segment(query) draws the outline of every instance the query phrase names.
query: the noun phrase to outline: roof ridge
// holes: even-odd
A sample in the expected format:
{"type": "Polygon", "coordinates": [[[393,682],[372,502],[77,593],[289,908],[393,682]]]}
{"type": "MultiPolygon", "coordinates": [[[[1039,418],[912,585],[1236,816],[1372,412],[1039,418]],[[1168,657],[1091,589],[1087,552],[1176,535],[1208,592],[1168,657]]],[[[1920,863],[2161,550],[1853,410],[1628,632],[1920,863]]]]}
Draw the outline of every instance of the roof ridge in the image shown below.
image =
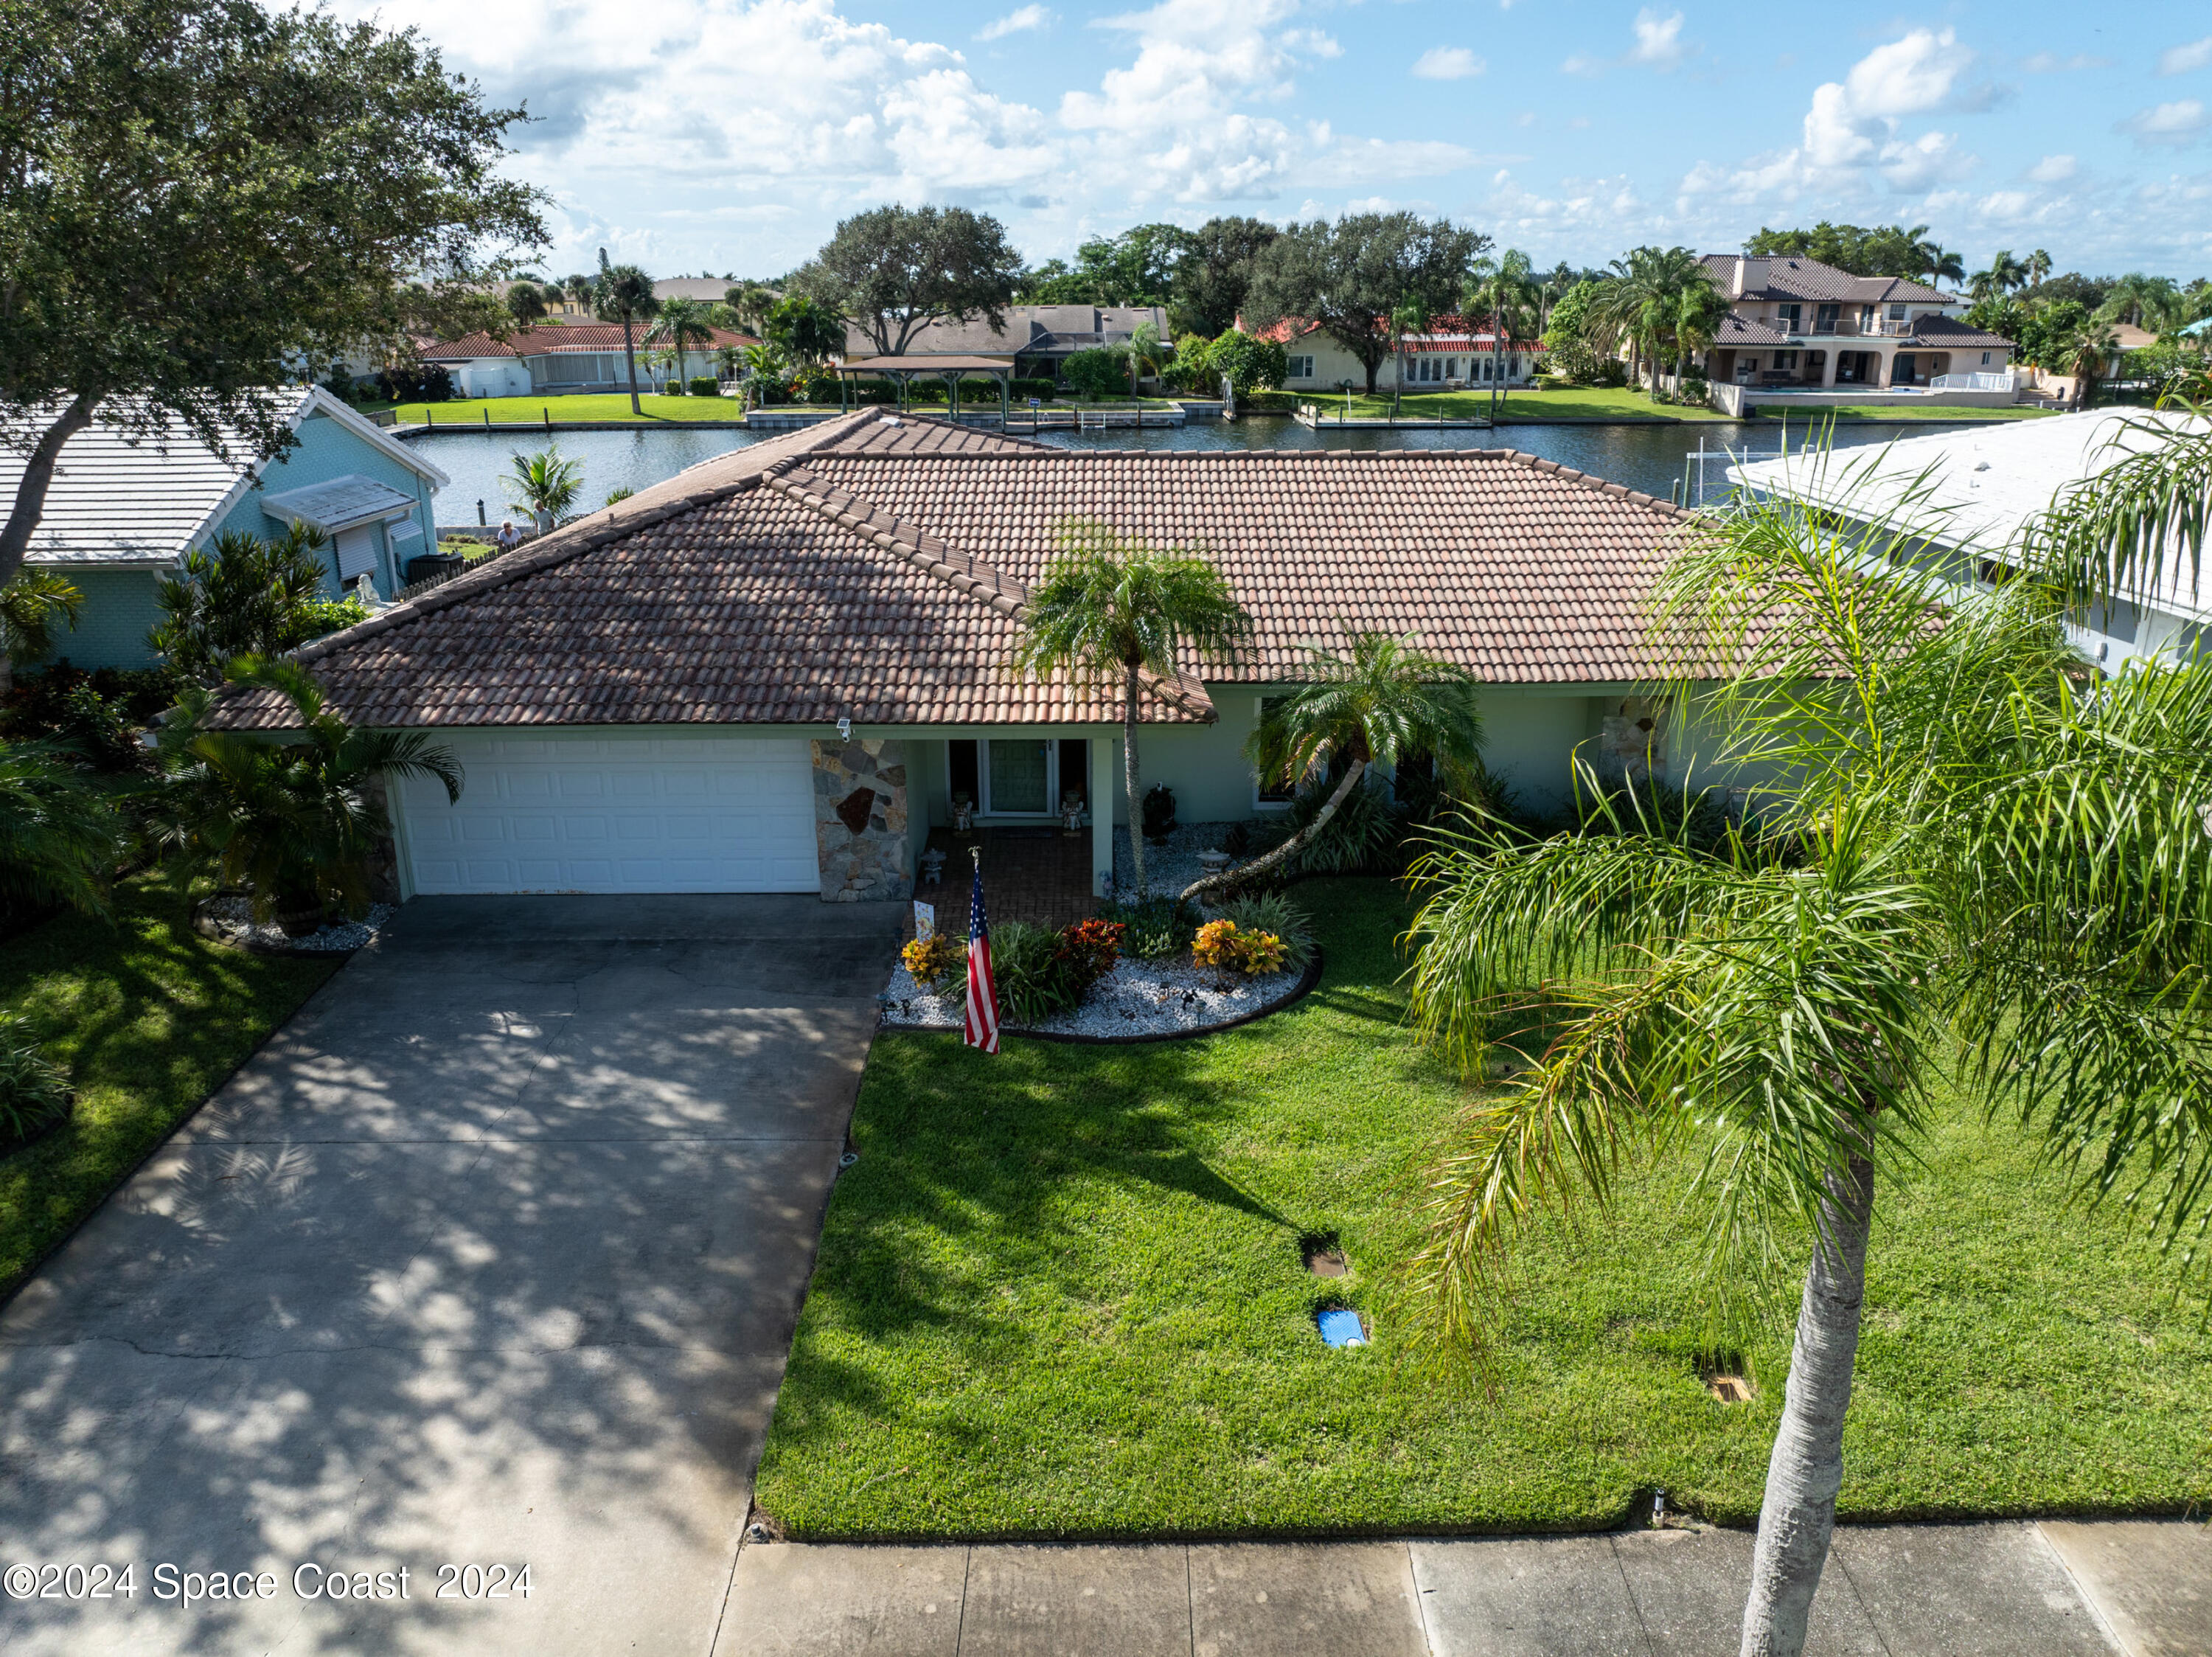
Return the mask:
{"type": "MultiPolygon", "coordinates": [[[[994,563],[954,548],[950,543],[874,504],[856,490],[839,488],[807,468],[808,455],[791,455],[764,470],[763,484],[890,554],[905,560],[929,576],[1018,623],[1033,611],[1029,587],[1002,573],[994,563]]],[[[1196,716],[1216,720],[1219,716],[1200,681],[1180,668],[1173,679],[1140,668],[1139,679],[1157,698],[1196,716]]],[[[876,458],[940,458],[934,456],[876,458]]]]}
{"type": "Polygon", "coordinates": [[[858,423],[854,417],[844,416],[717,456],[598,512],[562,526],[423,594],[386,608],[366,620],[301,645],[292,655],[301,662],[311,662],[337,649],[423,619],[453,606],[566,563],[645,528],[702,509],[757,486],[767,471],[807,448],[808,442],[839,422],[858,423]],[[713,481],[695,478],[690,489],[677,488],[692,473],[712,468],[718,473],[713,481]]]}

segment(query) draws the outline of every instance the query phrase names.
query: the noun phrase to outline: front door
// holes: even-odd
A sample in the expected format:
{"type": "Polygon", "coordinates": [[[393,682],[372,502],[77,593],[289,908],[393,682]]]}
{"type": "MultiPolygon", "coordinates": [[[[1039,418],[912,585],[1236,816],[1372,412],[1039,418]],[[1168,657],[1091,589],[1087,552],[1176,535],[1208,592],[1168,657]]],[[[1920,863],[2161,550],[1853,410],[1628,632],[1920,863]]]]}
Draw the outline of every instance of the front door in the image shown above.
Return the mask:
{"type": "Polygon", "coordinates": [[[1056,765],[1053,742],[1026,739],[992,739],[985,745],[984,811],[992,815],[1047,815],[1056,804],[1053,791],[1056,765]]]}

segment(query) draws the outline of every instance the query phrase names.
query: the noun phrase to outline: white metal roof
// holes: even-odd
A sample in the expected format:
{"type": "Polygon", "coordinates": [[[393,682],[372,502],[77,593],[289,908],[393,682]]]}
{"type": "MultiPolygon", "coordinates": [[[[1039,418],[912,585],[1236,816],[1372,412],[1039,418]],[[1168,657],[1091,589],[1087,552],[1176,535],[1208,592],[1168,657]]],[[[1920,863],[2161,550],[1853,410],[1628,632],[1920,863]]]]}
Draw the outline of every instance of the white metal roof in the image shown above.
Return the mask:
{"type": "Polygon", "coordinates": [[[356,472],[298,489],[264,496],[262,505],[264,515],[284,525],[297,521],[316,529],[331,533],[388,517],[410,514],[416,504],[413,496],[356,472]]]}
{"type": "MultiPolygon", "coordinates": [[[[2046,509],[2063,487],[2097,474],[2130,454],[2154,446],[2154,434],[2140,429],[2147,423],[2202,430],[2205,420],[2123,408],[1973,426],[1851,449],[1810,449],[1730,467],[1731,480],[1757,490],[1826,505],[1866,522],[1910,521],[1944,544],[1993,552],[2014,539],[2027,521],[2046,509]]],[[[2128,594],[2195,612],[2212,600],[2212,590],[2200,596],[2185,564],[2177,575],[2171,570],[2155,594],[2128,594]]]]}
{"type": "MultiPolygon", "coordinates": [[[[98,419],[64,447],[27,555],[28,562],[47,564],[167,565],[210,532],[254,484],[261,464],[246,462],[241,439],[234,459],[226,460],[177,423],[159,437],[135,438],[98,419]]],[[[447,476],[320,388],[295,388],[269,393],[295,429],[311,412],[323,412],[440,488],[447,476]]],[[[15,420],[6,436],[22,443],[0,447],[0,501],[11,501],[21,478],[33,421],[15,420]]]]}

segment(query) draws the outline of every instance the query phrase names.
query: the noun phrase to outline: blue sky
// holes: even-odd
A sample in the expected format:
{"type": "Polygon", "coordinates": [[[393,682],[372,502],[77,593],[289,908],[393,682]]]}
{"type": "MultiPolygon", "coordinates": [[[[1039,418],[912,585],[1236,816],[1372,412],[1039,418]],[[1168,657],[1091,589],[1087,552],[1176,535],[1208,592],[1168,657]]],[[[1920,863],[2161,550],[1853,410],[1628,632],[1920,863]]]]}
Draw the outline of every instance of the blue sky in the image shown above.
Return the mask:
{"type": "Polygon", "coordinates": [[[1152,218],[1194,224],[1223,211],[1284,220],[1378,205],[1449,216],[1550,263],[1601,264],[1643,241],[1726,249],[1763,224],[1921,222],[1977,266],[1997,247],[2048,248],[2059,269],[2212,274],[2212,5],[1954,3],[1881,15],[1839,8],[1602,4],[1562,0],[1167,0],[1157,6],[781,0],[337,0],[341,11],[417,26],[452,64],[537,113],[514,168],[555,193],[555,275],[586,265],[601,244],[664,275],[707,271],[769,277],[805,259],[845,214],[889,200],[955,202],[998,214],[1030,259],[1068,254],[1083,238],[1152,218]]]}

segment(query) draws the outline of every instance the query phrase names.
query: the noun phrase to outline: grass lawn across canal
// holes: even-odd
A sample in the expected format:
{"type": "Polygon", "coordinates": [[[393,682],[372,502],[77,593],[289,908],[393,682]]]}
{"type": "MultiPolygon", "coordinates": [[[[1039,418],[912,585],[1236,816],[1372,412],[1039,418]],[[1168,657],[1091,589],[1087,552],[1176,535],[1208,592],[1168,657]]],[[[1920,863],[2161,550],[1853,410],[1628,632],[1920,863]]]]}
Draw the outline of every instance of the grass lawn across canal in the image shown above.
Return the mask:
{"type": "MultiPolygon", "coordinates": [[[[1495,1394],[1409,1364],[1391,1308],[1395,1278],[1420,1240],[1424,1181],[1463,1099],[1405,1030],[1395,939],[1408,915],[1401,890],[1380,880],[1330,880],[1294,888],[1317,920],[1328,970],[1304,1002],[1243,1028],[1192,1041],[1110,1048],[1010,1039],[994,1059],[940,1034],[884,1034],[870,1055],[852,1131],[860,1161],[839,1180],[758,1480],[759,1503],[801,1539],[1591,1528],[1620,1521],[1651,1486],[1716,1519],[1753,1518],[1783,1391],[1787,1333],[1778,1329],[1745,1356],[1759,1392],[1749,1404],[1717,1403],[1700,1382],[1696,1311],[1702,1211],[1683,1207],[1688,1168],[1676,1164],[1624,1182],[1612,1213],[1549,1230],[1529,1252],[1495,1394]],[[1335,1295],[1369,1313],[1376,1341],[1365,1349],[1325,1349],[1313,1314],[1335,1295]],[[1336,1234],[1352,1275],[1324,1281],[1302,1268],[1301,1234],[1336,1234]]],[[[1942,1110],[1918,1177],[1881,1190],[1841,1508],[1852,1518],[2174,1510],[2212,1496],[2212,1340],[2166,1263],[2113,1215],[2084,1214],[2014,1130],[1956,1101],[1942,1110]]]]}

